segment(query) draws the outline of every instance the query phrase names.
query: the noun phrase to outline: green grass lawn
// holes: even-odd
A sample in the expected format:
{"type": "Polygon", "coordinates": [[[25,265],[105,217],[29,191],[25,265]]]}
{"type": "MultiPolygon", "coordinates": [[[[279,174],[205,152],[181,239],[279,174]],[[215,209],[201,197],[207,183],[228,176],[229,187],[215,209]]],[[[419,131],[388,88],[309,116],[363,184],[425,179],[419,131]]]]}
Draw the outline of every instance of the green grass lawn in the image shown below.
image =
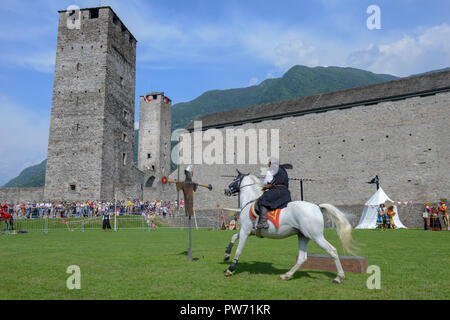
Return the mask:
{"type": "MultiPolygon", "coordinates": [[[[48,235],[40,232],[12,235],[0,235],[0,299],[192,299],[196,300],[209,299],[407,299],[450,299],[450,232],[434,232],[417,229],[380,231],[376,230],[353,230],[353,236],[360,244],[359,255],[368,257],[369,265],[378,265],[381,269],[381,290],[370,290],[365,286],[369,274],[346,273],[346,279],[339,285],[331,283],[336,274],[332,272],[300,269],[290,281],[278,281],[278,276],[292,268],[297,254],[297,237],[280,240],[250,238],[241,256],[234,275],[228,278],[224,277],[224,272],[230,263],[223,263],[223,256],[233,231],[193,230],[193,258],[200,258],[195,261],[187,261],[188,229],[160,229],[150,231],[140,230],[121,230],[117,232],[105,232],[98,230],[75,231],[59,230],[49,230],[48,235]],[[69,265],[78,265],[81,269],[81,290],[68,290],[66,286],[67,275],[66,270],[69,265]]],[[[324,236],[343,254],[335,230],[327,229],[324,236]]],[[[325,253],[311,241],[307,252],[314,253],[325,253]]]]}

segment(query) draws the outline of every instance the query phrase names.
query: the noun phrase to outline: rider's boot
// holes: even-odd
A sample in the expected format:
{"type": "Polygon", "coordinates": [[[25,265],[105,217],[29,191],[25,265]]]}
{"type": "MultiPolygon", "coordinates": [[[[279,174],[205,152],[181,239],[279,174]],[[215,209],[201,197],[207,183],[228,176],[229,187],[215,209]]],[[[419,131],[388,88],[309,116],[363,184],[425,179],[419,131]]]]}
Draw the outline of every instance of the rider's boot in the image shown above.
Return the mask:
{"type": "Polygon", "coordinates": [[[259,218],[258,223],[256,227],[258,229],[265,229],[269,228],[269,225],[267,221],[268,217],[269,210],[264,206],[260,206],[259,218]]]}

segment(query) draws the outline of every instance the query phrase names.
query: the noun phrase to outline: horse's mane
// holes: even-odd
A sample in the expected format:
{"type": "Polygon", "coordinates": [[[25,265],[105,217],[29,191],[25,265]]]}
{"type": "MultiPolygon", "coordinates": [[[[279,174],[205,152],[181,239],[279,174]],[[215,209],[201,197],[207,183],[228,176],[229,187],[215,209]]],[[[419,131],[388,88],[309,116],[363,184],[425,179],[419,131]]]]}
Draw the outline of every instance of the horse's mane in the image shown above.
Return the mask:
{"type": "Polygon", "coordinates": [[[253,175],[249,175],[249,176],[253,182],[254,183],[259,187],[261,187],[261,183],[259,179],[258,177],[257,179],[257,177],[253,175]]]}

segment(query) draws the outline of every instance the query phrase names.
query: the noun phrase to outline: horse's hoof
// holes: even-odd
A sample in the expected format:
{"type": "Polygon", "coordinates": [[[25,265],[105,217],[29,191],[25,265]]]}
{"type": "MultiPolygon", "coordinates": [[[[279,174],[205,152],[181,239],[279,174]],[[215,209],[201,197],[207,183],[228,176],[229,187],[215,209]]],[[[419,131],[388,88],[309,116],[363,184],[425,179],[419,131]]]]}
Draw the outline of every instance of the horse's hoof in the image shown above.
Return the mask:
{"type": "Polygon", "coordinates": [[[231,271],[227,270],[225,273],[225,276],[228,277],[232,275],[233,273],[231,271]]]}
{"type": "Polygon", "coordinates": [[[280,280],[289,280],[291,277],[287,275],[283,274],[284,275],[281,275],[277,278],[280,280]]]}
{"type": "Polygon", "coordinates": [[[333,283],[340,284],[341,282],[341,278],[340,277],[336,277],[333,281],[333,283]]]}

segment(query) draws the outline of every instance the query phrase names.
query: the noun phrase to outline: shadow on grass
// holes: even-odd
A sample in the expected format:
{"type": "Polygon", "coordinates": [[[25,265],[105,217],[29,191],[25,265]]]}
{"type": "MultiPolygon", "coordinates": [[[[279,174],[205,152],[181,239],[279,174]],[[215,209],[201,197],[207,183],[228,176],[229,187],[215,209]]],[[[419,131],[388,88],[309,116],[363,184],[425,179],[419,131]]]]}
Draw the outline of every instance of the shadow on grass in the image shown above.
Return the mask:
{"type": "MultiPolygon", "coordinates": [[[[188,256],[188,251],[183,251],[177,254],[178,255],[183,255],[188,256]]],[[[192,261],[197,261],[201,258],[196,257],[192,257],[192,261]]],[[[204,256],[203,257],[204,259],[204,256]]]]}
{"type": "MultiPolygon", "coordinates": [[[[291,269],[279,269],[274,267],[272,263],[264,262],[239,262],[234,272],[236,274],[247,272],[250,274],[265,274],[280,275],[285,273],[291,269]]],[[[317,270],[307,270],[299,269],[294,275],[292,279],[302,278],[305,277],[313,279],[318,279],[310,274],[319,274],[327,276],[329,278],[333,279],[336,277],[336,273],[331,272],[327,271],[317,270]]],[[[225,262],[223,261],[219,263],[228,267],[230,264],[230,262],[225,262]]]]}

